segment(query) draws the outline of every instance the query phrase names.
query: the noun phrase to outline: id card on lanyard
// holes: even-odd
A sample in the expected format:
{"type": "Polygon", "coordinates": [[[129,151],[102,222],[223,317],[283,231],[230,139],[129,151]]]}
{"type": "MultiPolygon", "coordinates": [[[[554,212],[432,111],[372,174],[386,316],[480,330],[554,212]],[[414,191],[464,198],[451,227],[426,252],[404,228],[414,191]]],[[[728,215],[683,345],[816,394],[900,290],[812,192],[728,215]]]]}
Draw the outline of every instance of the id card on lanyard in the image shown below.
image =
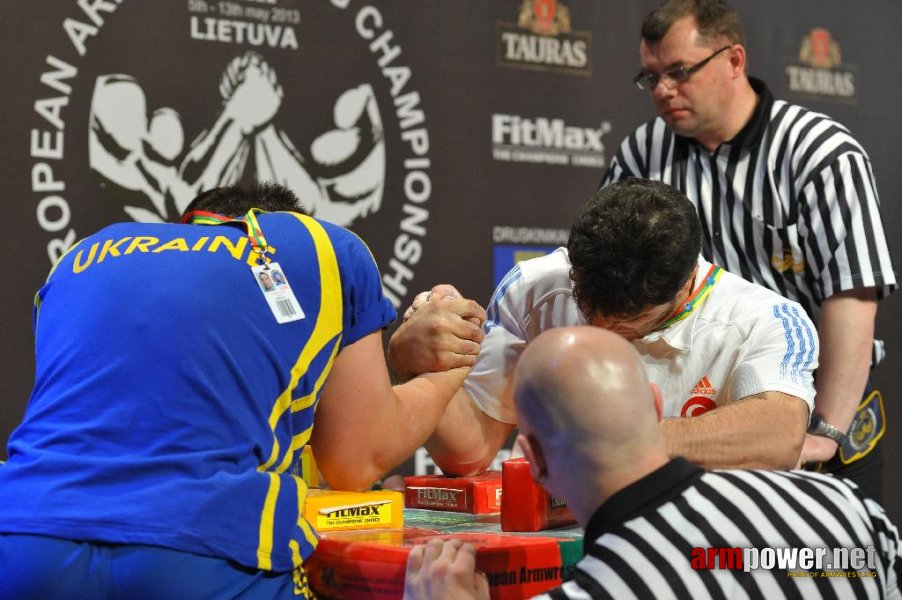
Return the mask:
{"type": "Polygon", "coordinates": [[[279,263],[272,261],[269,255],[272,249],[267,243],[255,214],[260,209],[252,209],[241,218],[231,218],[205,211],[192,211],[182,218],[182,223],[213,225],[229,223],[239,223],[247,229],[253,252],[257,255],[256,264],[251,267],[251,273],[256,284],[277,322],[283,324],[304,319],[305,315],[293,291],[285,273],[279,263]]]}

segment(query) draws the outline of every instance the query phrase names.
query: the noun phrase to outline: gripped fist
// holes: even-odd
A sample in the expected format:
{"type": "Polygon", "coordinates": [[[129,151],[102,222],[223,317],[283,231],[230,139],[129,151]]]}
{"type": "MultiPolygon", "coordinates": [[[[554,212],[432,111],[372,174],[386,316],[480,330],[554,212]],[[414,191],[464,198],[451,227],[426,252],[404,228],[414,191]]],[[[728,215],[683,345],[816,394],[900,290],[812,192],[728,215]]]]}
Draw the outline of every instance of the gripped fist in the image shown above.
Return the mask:
{"type": "Polygon", "coordinates": [[[275,72],[261,56],[253,52],[248,52],[230,61],[221,79],[220,92],[223,97],[226,115],[237,123],[244,135],[249,135],[271,121],[279,110],[283,96],[283,91],[277,80],[275,72]]]}
{"type": "Polygon", "coordinates": [[[419,302],[415,299],[416,308],[409,309],[402,324],[395,332],[389,341],[388,360],[402,381],[414,375],[429,372],[439,372],[458,367],[470,367],[475,363],[484,335],[481,326],[485,319],[485,311],[478,303],[464,298],[451,286],[436,286],[428,298],[422,294],[418,295],[419,302]]]}
{"type": "MultiPolygon", "coordinates": [[[[413,314],[417,310],[427,302],[433,298],[439,299],[450,298],[462,299],[463,297],[455,287],[449,284],[438,284],[428,291],[421,292],[415,296],[411,305],[406,310],[401,320],[406,322],[413,314]]],[[[470,317],[470,321],[481,327],[485,317],[480,321],[478,318],[470,317]]]]}

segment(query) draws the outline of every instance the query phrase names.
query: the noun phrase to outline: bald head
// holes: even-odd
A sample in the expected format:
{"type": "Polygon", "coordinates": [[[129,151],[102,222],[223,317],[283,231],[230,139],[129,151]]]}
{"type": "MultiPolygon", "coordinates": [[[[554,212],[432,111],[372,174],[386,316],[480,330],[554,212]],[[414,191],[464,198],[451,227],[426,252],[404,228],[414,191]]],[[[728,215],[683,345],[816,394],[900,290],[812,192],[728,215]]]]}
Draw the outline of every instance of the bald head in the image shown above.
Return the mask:
{"type": "Polygon", "coordinates": [[[570,327],[551,329],[541,334],[528,345],[518,362],[514,378],[514,394],[521,431],[539,441],[549,459],[556,453],[576,458],[575,454],[583,454],[587,460],[599,466],[617,468],[638,458],[637,454],[662,446],[654,397],[638,353],[629,342],[616,334],[597,327],[570,327]]]}

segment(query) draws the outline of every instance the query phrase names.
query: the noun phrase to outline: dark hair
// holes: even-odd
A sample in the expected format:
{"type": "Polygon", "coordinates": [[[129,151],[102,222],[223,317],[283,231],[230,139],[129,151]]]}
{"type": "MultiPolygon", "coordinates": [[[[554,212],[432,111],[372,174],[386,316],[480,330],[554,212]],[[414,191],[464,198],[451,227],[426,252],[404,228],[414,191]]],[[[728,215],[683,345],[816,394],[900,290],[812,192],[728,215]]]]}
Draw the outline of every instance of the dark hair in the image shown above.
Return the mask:
{"type": "Polygon", "coordinates": [[[650,305],[657,305],[672,301],[694,270],[701,247],[701,226],[694,205],[678,190],[661,182],[630,178],[610,185],[598,191],[586,204],[571,229],[568,245],[569,257],[576,301],[586,316],[602,315],[611,318],[631,318],[650,305]]]}
{"type": "Polygon", "coordinates": [[[252,208],[258,208],[268,212],[287,211],[306,213],[300,201],[294,193],[286,187],[273,182],[254,182],[247,184],[235,184],[212,189],[203,192],[193,199],[185,209],[183,215],[196,210],[214,213],[230,217],[236,217],[244,215],[252,208]]]}
{"type": "Polygon", "coordinates": [[[744,35],[737,12],[722,0],[669,0],[647,15],[641,27],[641,37],[649,43],[660,42],[676,21],[688,16],[694,17],[701,43],[713,45],[719,37],[725,37],[733,44],[744,44],[744,35]]]}

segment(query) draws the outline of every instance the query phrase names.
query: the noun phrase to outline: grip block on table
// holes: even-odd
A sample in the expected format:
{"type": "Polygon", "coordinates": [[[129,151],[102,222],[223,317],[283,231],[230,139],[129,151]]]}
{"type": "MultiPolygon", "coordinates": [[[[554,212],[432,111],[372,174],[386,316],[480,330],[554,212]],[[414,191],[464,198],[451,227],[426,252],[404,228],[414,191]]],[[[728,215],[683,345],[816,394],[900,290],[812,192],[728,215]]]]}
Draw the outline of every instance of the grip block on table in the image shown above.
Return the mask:
{"type": "Polygon", "coordinates": [[[502,462],[502,471],[503,491],[501,507],[501,531],[518,532],[531,532],[549,529],[575,523],[572,513],[563,501],[551,495],[534,480],[530,472],[530,463],[524,458],[517,458],[502,462]]]}
{"type": "Polygon", "coordinates": [[[405,507],[409,508],[450,511],[480,514],[498,513],[501,509],[502,482],[500,471],[487,471],[482,474],[470,477],[453,477],[437,475],[413,476],[405,477],[405,507]]]}

